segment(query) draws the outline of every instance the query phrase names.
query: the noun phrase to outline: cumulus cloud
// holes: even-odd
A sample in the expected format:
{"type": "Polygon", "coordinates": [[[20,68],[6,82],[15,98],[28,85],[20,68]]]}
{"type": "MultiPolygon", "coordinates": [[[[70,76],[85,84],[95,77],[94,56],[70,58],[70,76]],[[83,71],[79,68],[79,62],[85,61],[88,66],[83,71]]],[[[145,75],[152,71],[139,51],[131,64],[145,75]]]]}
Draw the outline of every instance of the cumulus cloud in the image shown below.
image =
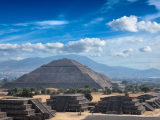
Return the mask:
{"type": "Polygon", "coordinates": [[[118,30],[119,27],[122,31],[123,30],[134,32],[138,32],[140,30],[144,30],[150,33],[158,33],[156,32],[160,31],[160,24],[156,22],[147,21],[149,22],[142,21],[138,22],[137,21],[137,16],[130,15],[132,16],[129,17],[125,16],[115,20],[114,18],[113,21],[111,21],[108,23],[105,24],[113,28],[114,29],[118,30]]]}
{"type": "Polygon", "coordinates": [[[38,43],[34,44],[28,43],[20,45],[16,44],[8,44],[10,43],[4,44],[0,44],[0,51],[10,53],[17,53],[30,52],[34,52],[36,50],[43,52],[51,53],[55,53],[56,51],[60,53],[66,53],[64,52],[73,53],[79,53],[88,52],[92,50],[99,52],[101,52],[104,50],[100,47],[102,47],[106,45],[106,42],[103,40],[98,39],[100,38],[84,38],[86,39],[81,39],[78,41],[70,41],[66,44],[60,43],[61,42],[51,43],[44,43],[46,44],[38,43]]]}
{"type": "Polygon", "coordinates": [[[141,52],[152,52],[152,48],[151,50],[150,46],[145,46],[147,47],[139,48],[140,53],[141,52]]]}
{"type": "Polygon", "coordinates": [[[120,53],[116,53],[112,56],[119,57],[127,57],[128,55],[129,54],[120,53]]]}
{"type": "Polygon", "coordinates": [[[158,33],[156,32],[160,31],[160,24],[156,23],[157,22],[153,22],[147,21],[149,22],[142,21],[138,23],[137,24],[139,30],[144,30],[150,33],[158,33]]]}
{"type": "Polygon", "coordinates": [[[134,51],[131,47],[130,49],[123,51],[125,52],[122,52],[126,54],[127,52],[127,54],[131,52],[135,52],[134,51]]]}
{"type": "Polygon", "coordinates": [[[137,22],[137,17],[135,16],[130,15],[132,16],[128,17],[125,16],[115,20],[116,19],[112,19],[114,20],[108,23],[105,24],[108,25],[117,30],[117,28],[121,28],[120,29],[134,32],[138,32],[136,24],[137,22]]]}

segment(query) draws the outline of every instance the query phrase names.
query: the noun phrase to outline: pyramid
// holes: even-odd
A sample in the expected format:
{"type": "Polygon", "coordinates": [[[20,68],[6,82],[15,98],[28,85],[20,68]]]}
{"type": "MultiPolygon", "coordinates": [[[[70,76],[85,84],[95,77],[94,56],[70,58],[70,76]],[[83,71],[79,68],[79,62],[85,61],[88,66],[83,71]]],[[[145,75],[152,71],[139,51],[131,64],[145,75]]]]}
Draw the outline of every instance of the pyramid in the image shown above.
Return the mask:
{"type": "Polygon", "coordinates": [[[32,87],[39,88],[43,86],[43,87],[54,88],[65,88],[74,87],[83,88],[87,83],[90,87],[91,86],[95,87],[99,89],[104,88],[107,86],[108,88],[112,88],[114,86],[119,86],[119,84],[114,81],[106,76],[102,74],[96,72],[86,66],[81,64],[78,62],[77,61],[65,58],[62,59],[53,61],[34,70],[28,74],[26,74],[22,76],[13,82],[8,83],[2,86],[2,88],[10,89],[16,86],[20,88],[28,87],[32,87]]]}

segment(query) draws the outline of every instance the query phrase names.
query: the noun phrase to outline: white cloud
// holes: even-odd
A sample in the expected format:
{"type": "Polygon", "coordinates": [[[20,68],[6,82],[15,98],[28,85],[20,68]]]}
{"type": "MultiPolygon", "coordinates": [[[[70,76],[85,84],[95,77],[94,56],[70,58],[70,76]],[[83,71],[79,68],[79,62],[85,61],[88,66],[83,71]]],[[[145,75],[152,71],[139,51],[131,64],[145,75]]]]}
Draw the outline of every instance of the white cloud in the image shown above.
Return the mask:
{"type": "Polygon", "coordinates": [[[152,52],[152,48],[151,50],[150,46],[145,46],[147,47],[139,48],[140,53],[141,52],[152,52]]]}
{"type": "Polygon", "coordinates": [[[154,46],[156,44],[154,43],[148,43],[148,46],[154,46]]]}
{"type": "Polygon", "coordinates": [[[150,33],[158,33],[156,32],[160,31],[160,24],[156,23],[157,22],[153,22],[147,21],[149,22],[142,21],[138,23],[137,22],[137,26],[139,30],[144,30],[150,33]]]}
{"type": "Polygon", "coordinates": [[[134,32],[138,32],[136,24],[137,22],[137,17],[135,16],[130,15],[132,16],[128,17],[125,16],[115,20],[116,19],[112,19],[114,20],[108,23],[105,24],[108,25],[115,29],[120,28],[120,29],[129,31],[134,32]]]}
{"type": "Polygon", "coordinates": [[[143,40],[141,39],[137,40],[129,40],[125,42],[128,44],[132,44],[143,43],[143,40]]]}
{"type": "Polygon", "coordinates": [[[90,22],[88,24],[84,24],[85,28],[86,27],[92,24],[96,24],[104,20],[104,18],[100,17],[95,19],[94,19],[90,22]]]}
{"type": "Polygon", "coordinates": [[[51,20],[47,21],[38,21],[31,24],[33,24],[43,26],[48,26],[59,25],[68,24],[68,22],[66,21],[60,21],[54,20],[51,20]]]}
{"type": "Polygon", "coordinates": [[[128,55],[129,54],[120,53],[116,53],[112,56],[119,57],[127,57],[128,55]]]}
{"type": "Polygon", "coordinates": [[[62,49],[62,51],[74,52],[77,53],[84,52],[88,52],[93,49],[98,49],[96,48],[101,49],[101,47],[106,45],[106,42],[103,40],[98,39],[100,38],[84,38],[86,39],[82,39],[78,41],[69,41],[62,49]]]}
{"type": "Polygon", "coordinates": [[[23,60],[23,58],[17,57],[13,57],[15,58],[11,58],[11,60],[15,60],[20,61],[18,60],[23,60]]]}
{"type": "Polygon", "coordinates": [[[92,24],[94,24],[104,20],[102,17],[101,18],[97,18],[90,22],[92,24]]]}
{"type": "Polygon", "coordinates": [[[142,41],[144,40],[140,39],[138,40],[137,41],[137,42],[142,43],[144,42],[142,41]]]}
{"type": "Polygon", "coordinates": [[[160,10],[160,0],[148,0],[148,5],[153,5],[157,8],[156,9],[160,10]]]}
{"type": "Polygon", "coordinates": [[[94,57],[100,57],[102,55],[100,54],[92,54],[89,56],[94,57]]]}
{"type": "Polygon", "coordinates": [[[103,40],[98,39],[100,38],[84,38],[86,39],[81,39],[78,41],[70,41],[66,44],[60,43],[61,42],[51,43],[45,43],[47,44],[38,43],[34,44],[28,43],[20,45],[16,44],[8,44],[10,43],[4,44],[0,44],[0,51],[4,53],[4,52],[8,54],[15,53],[21,53],[25,52],[29,53],[31,52],[38,51],[50,53],[55,53],[56,51],[62,54],[63,53],[79,53],[88,52],[92,50],[96,51],[97,52],[101,52],[104,50],[100,47],[102,47],[106,45],[106,42],[103,40]]]}
{"type": "Polygon", "coordinates": [[[125,52],[122,52],[126,54],[127,52],[127,54],[131,52],[135,52],[134,51],[131,47],[130,49],[123,51],[125,52]]]}
{"type": "Polygon", "coordinates": [[[132,16],[128,17],[125,16],[115,20],[113,18],[113,21],[111,21],[108,23],[105,24],[108,25],[112,27],[114,29],[118,30],[119,27],[122,31],[123,30],[134,32],[138,32],[140,30],[144,30],[150,33],[158,33],[156,32],[160,31],[160,24],[156,22],[152,22],[148,21],[148,22],[143,21],[137,22],[137,16],[134,16],[130,15],[132,16]]]}
{"type": "Polygon", "coordinates": [[[157,13],[153,14],[150,14],[143,17],[143,20],[148,21],[156,19],[160,17],[160,12],[157,13]]]}
{"type": "Polygon", "coordinates": [[[61,20],[63,21],[59,20],[50,20],[46,21],[38,21],[34,22],[22,23],[17,23],[12,25],[17,26],[26,26],[31,25],[44,26],[50,26],[61,25],[68,24],[68,21],[61,20]]]}
{"type": "Polygon", "coordinates": [[[112,6],[118,3],[119,3],[120,0],[107,0],[107,1],[102,7],[100,10],[101,13],[103,13],[107,12],[108,9],[112,9],[114,7],[112,6]]]}

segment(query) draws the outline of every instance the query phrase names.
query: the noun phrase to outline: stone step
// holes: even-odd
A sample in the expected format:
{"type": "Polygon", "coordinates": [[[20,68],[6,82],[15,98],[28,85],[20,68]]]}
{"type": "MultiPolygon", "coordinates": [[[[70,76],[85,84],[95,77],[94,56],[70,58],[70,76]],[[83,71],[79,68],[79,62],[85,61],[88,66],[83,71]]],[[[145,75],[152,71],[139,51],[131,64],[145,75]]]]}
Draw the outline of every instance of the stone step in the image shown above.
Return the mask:
{"type": "Polygon", "coordinates": [[[9,117],[5,117],[7,118],[1,118],[0,120],[13,120],[13,118],[9,117]]]}
{"type": "Polygon", "coordinates": [[[147,103],[144,104],[145,106],[146,107],[152,111],[154,111],[154,108],[150,105],[147,103]]]}
{"type": "Polygon", "coordinates": [[[49,114],[50,119],[51,118],[54,117],[54,113],[53,115],[54,111],[53,113],[47,108],[49,107],[43,104],[45,103],[43,103],[37,99],[33,99],[35,100],[31,100],[32,102],[37,108],[38,109],[42,112],[40,113],[45,113],[49,114]]]}
{"type": "Polygon", "coordinates": [[[6,112],[0,112],[0,118],[4,118],[8,116],[7,115],[6,112]]]}

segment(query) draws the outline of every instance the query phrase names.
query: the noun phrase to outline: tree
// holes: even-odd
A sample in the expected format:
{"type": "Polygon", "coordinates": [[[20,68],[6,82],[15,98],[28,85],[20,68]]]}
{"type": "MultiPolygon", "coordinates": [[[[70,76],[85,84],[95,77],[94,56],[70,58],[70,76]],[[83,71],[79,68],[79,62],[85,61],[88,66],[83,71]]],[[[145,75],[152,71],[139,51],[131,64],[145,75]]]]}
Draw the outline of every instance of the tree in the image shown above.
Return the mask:
{"type": "Polygon", "coordinates": [[[129,93],[127,92],[126,91],[125,96],[129,96],[129,93]]]}
{"type": "Polygon", "coordinates": [[[59,90],[58,92],[57,90],[57,94],[60,94],[59,90]]]}
{"type": "Polygon", "coordinates": [[[92,97],[91,93],[85,93],[85,97],[90,101],[92,101],[93,97],[92,97]]]}
{"type": "Polygon", "coordinates": [[[51,94],[51,90],[49,89],[47,89],[47,94],[51,94]]]}
{"type": "Polygon", "coordinates": [[[30,90],[32,92],[37,90],[33,87],[31,87],[30,90]]]}
{"type": "Polygon", "coordinates": [[[98,89],[94,87],[92,90],[94,91],[92,92],[98,92],[98,89]]]}
{"type": "Polygon", "coordinates": [[[15,94],[14,93],[14,97],[33,97],[33,93],[29,93],[31,92],[28,90],[20,92],[19,92],[15,94]]]}
{"type": "Polygon", "coordinates": [[[105,89],[107,90],[108,88],[106,85],[105,89]]]}
{"type": "Polygon", "coordinates": [[[85,88],[89,88],[89,85],[87,84],[86,83],[85,88]]]}
{"type": "Polygon", "coordinates": [[[12,95],[19,92],[21,90],[19,88],[15,86],[14,88],[8,90],[8,94],[6,95],[12,95]]]}
{"type": "Polygon", "coordinates": [[[122,84],[128,84],[128,81],[124,80],[123,79],[122,84]]]}
{"type": "Polygon", "coordinates": [[[23,91],[27,91],[27,89],[30,93],[30,88],[29,87],[25,87],[24,89],[23,87],[23,91]]]}
{"type": "Polygon", "coordinates": [[[109,94],[113,93],[112,92],[111,89],[108,89],[107,92],[109,94]]]}
{"type": "Polygon", "coordinates": [[[58,89],[59,92],[62,93],[66,90],[63,89],[62,88],[58,89]]]}
{"type": "Polygon", "coordinates": [[[41,90],[41,94],[45,94],[46,92],[46,88],[44,88],[41,90]]]}
{"type": "Polygon", "coordinates": [[[39,95],[41,93],[37,90],[35,90],[35,95],[39,95]]]}
{"type": "Polygon", "coordinates": [[[56,95],[56,91],[54,91],[53,90],[52,95],[56,95]]]}
{"type": "Polygon", "coordinates": [[[134,89],[133,85],[129,85],[125,87],[125,90],[128,91],[133,91],[134,89]]]}
{"type": "Polygon", "coordinates": [[[135,91],[138,91],[138,85],[136,83],[135,87],[135,91]]]}
{"type": "Polygon", "coordinates": [[[112,92],[116,92],[115,93],[120,91],[121,90],[117,87],[113,87],[112,92]]]}
{"type": "Polygon", "coordinates": [[[146,92],[150,91],[150,88],[145,84],[143,84],[140,86],[141,90],[142,91],[146,93],[146,92]]]}

